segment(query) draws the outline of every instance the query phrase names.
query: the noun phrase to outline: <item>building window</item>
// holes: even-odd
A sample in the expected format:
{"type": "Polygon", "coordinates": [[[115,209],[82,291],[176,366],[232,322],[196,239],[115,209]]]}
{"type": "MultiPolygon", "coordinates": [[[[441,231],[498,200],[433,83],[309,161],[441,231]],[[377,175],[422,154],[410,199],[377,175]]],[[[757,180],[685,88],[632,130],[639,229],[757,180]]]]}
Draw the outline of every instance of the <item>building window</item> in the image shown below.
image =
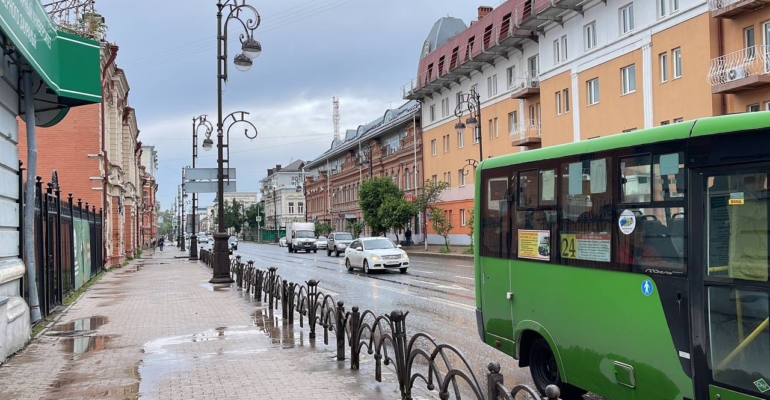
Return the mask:
{"type": "Polygon", "coordinates": [[[511,134],[515,133],[518,129],[518,116],[517,111],[514,111],[508,114],[509,128],[509,134],[511,134]]]}
{"type": "Polygon", "coordinates": [[[478,84],[475,84],[471,86],[471,93],[479,93],[478,90],[478,84]]]}
{"type": "Polygon", "coordinates": [[[670,0],[658,0],[658,17],[661,18],[666,16],[668,12],[667,10],[668,6],[668,1],[670,0]]]}
{"type": "Polygon", "coordinates": [[[449,114],[449,97],[442,99],[442,104],[441,102],[442,108],[442,117],[447,117],[449,114]]]}
{"type": "Polygon", "coordinates": [[[765,103],[765,107],[766,107],[765,109],[766,111],[770,111],[770,101],[769,101],[765,103]]]}
{"type": "Polygon", "coordinates": [[[460,214],[460,218],[461,226],[466,226],[466,211],[465,209],[461,209],[459,210],[460,214]]]}
{"type": "Polygon", "coordinates": [[[669,125],[669,121],[667,120],[663,120],[665,121],[661,121],[660,125],[662,126],[669,125]]]}
{"type": "Polygon", "coordinates": [[[482,130],[480,124],[479,126],[471,130],[471,132],[473,136],[473,142],[474,144],[478,144],[480,139],[478,131],[482,130]]]}
{"type": "Polygon", "coordinates": [[[496,95],[497,95],[497,76],[496,74],[487,78],[488,90],[488,97],[492,97],[496,95]]]}
{"type": "Polygon", "coordinates": [[[584,49],[587,50],[594,48],[597,44],[596,31],[596,22],[594,21],[584,26],[584,49]]]}
{"type": "Polygon", "coordinates": [[[508,68],[506,73],[507,77],[507,83],[508,87],[509,87],[513,86],[516,78],[516,66],[512,66],[508,68]]]}
{"type": "Polygon", "coordinates": [[[678,123],[683,122],[683,117],[681,117],[673,119],[673,123],[678,123]]]}
{"type": "Polygon", "coordinates": [[[451,187],[451,172],[447,172],[446,175],[446,181],[449,187],[451,187]]]}
{"type": "Polygon", "coordinates": [[[682,67],[681,52],[681,48],[677,48],[672,51],[674,67],[673,69],[674,71],[674,78],[680,78],[682,75],[682,67]]]}
{"type": "Polygon", "coordinates": [[[562,61],[567,61],[568,59],[568,47],[567,36],[563,35],[561,38],[562,59],[562,61]]]}
{"type": "Polygon", "coordinates": [[[761,104],[757,103],[755,104],[754,104],[747,106],[747,111],[750,112],[756,112],[760,111],[760,105],[761,104]]]}
{"type": "Polygon", "coordinates": [[[404,186],[405,190],[410,190],[410,182],[411,178],[409,169],[407,168],[404,173],[404,186]]]}
{"type": "Polygon", "coordinates": [[[743,30],[744,42],[744,46],[746,50],[746,57],[750,59],[754,58],[756,53],[755,44],[756,44],[755,39],[755,33],[754,26],[750,26],[743,30]]]}
{"type": "Polygon", "coordinates": [[[596,79],[592,79],[587,82],[587,102],[589,106],[595,104],[599,102],[599,82],[598,78],[596,79]]]}
{"type": "Polygon", "coordinates": [[[668,54],[666,53],[662,53],[659,55],[660,73],[660,79],[661,83],[664,83],[668,81],[668,54]]]}
{"type": "Polygon", "coordinates": [[[436,185],[438,183],[437,176],[438,175],[433,175],[432,178],[433,184],[436,185]]]}
{"type": "Polygon", "coordinates": [[[461,170],[458,170],[458,175],[459,185],[460,187],[464,187],[466,183],[465,180],[465,174],[463,169],[459,169],[461,170]]]}
{"type": "Polygon", "coordinates": [[[434,104],[430,106],[430,120],[431,122],[435,122],[436,119],[435,104],[434,104]]]}
{"type": "Polygon", "coordinates": [[[436,139],[433,139],[431,142],[431,152],[432,156],[436,156],[437,154],[437,144],[436,139]]]}
{"type": "Polygon", "coordinates": [[[294,214],[294,202],[288,202],[288,214],[294,214]]]}
{"type": "Polygon", "coordinates": [[[456,93],[456,105],[458,106],[462,103],[463,95],[462,91],[456,93]]]}
{"type": "Polygon", "coordinates": [[[304,202],[298,202],[298,213],[300,214],[304,214],[304,202]]]}
{"type": "Polygon", "coordinates": [[[560,59],[561,56],[560,41],[559,39],[553,41],[553,50],[554,64],[558,64],[561,60],[560,59]]]}
{"type": "Polygon", "coordinates": [[[464,132],[457,132],[457,145],[458,149],[464,148],[464,132]]]}
{"type": "Polygon", "coordinates": [[[570,111],[570,104],[569,89],[565,89],[563,90],[564,106],[564,112],[566,113],[570,111]]]}
{"type": "Polygon", "coordinates": [[[680,5],[680,0],[671,0],[671,12],[674,13],[679,11],[680,5]]]}
{"type": "Polygon", "coordinates": [[[635,65],[632,65],[621,69],[622,81],[622,94],[625,95],[630,93],[635,92],[636,88],[635,73],[635,65]]]}
{"type": "Polygon", "coordinates": [[[562,114],[562,110],[561,105],[562,107],[561,100],[561,93],[560,91],[555,93],[556,113],[556,115],[560,115],[562,114]]]}
{"type": "Polygon", "coordinates": [[[450,149],[450,137],[449,135],[445,135],[441,138],[443,138],[442,142],[443,146],[443,153],[449,153],[450,149]]]}
{"type": "Polygon", "coordinates": [[[496,116],[495,118],[491,119],[488,120],[488,126],[489,138],[492,139],[496,138],[499,136],[497,126],[498,128],[498,120],[496,116]]]}
{"type": "Polygon", "coordinates": [[[619,12],[620,22],[620,30],[621,34],[626,34],[634,29],[634,16],[633,3],[632,3],[620,8],[619,12]]]}
{"type": "Polygon", "coordinates": [[[531,79],[535,77],[539,74],[539,55],[536,55],[529,58],[528,59],[528,77],[531,79]]]}

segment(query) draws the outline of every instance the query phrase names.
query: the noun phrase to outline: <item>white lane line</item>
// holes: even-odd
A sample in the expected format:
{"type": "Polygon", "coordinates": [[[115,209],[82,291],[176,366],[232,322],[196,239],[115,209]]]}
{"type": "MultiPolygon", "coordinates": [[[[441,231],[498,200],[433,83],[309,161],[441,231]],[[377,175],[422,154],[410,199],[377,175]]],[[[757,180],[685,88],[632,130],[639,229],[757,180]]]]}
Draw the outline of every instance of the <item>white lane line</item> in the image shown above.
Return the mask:
{"type": "Polygon", "coordinates": [[[455,278],[457,278],[471,280],[475,281],[475,278],[473,277],[467,277],[459,276],[455,276],[455,278]]]}
{"type": "Polygon", "coordinates": [[[421,264],[441,264],[437,262],[420,261],[418,262],[421,264]]]}
{"type": "Polygon", "coordinates": [[[413,280],[411,281],[418,282],[435,286],[442,286],[439,284],[433,283],[431,282],[423,281],[415,279],[411,279],[413,280]]]}
{"type": "Polygon", "coordinates": [[[457,267],[471,268],[475,268],[474,267],[473,265],[454,265],[457,267]]]}
{"type": "Polygon", "coordinates": [[[417,272],[430,274],[434,274],[436,272],[427,271],[420,269],[409,268],[409,271],[412,272],[417,272]]]}

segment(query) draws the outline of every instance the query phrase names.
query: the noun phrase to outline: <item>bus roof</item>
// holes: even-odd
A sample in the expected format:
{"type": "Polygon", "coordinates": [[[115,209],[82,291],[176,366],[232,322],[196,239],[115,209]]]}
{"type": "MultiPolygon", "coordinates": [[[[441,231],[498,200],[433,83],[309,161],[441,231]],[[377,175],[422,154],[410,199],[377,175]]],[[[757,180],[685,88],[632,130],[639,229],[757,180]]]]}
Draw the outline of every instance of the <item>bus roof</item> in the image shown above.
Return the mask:
{"type": "Polygon", "coordinates": [[[485,169],[530,162],[557,158],[652,143],[731,132],[744,131],[770,127],[770,112],[750,112],[721,116],[709,117],[625,133],[547,147],[535,150],[509,154],[484,160],[481,164],[481,169],[485,169]]]}

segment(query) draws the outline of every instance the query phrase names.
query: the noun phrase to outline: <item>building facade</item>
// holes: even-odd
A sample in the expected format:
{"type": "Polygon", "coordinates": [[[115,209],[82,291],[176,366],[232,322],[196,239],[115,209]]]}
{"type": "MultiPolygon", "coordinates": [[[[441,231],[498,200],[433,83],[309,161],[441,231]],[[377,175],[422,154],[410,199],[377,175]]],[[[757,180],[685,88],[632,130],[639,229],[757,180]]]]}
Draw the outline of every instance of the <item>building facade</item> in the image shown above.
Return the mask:
{"type": "Polygon", "coordinates": [[[156,179],[158,156],[154,146],[141,145],[140,172],[142,183],[142,194],[140,212],[140,219],[141,223],[140,232],[140,244],[145,247],[150,247],[152,238],[157,238],[158,232],[157,220],[159,208],[156,198],[158,187],[156,179]]]}
{"type": "MultiPolygon", "coordinates": [[[[358,194],[361,183],[371,177],[390,177],[405,193],[407,199],[413,198],[415,191],[423,184],[422,163],[423,154],[420,123],[420,103],[411,101],[396,109],[387,110],[381,117],[346,133],[344,138],[334,138],[331,148],[306,165],[305,188],[308,204],[308,221],[321,221],[330,223],[335,230],[343,231],[348,230],[351,222],[364,222],[365,229],[364,234],[370,234],[358,202],[359,198],[358,194]]],[[[415,218],[410,227],[413,232],[413,240],[418,243],[421,239],[419,219],[415,218]]]]}
{"type": "Polygon", "coordinates": [[[283,231],[290,222],[306,222],[306,202],[302,184],[305,173],[305,161],[297,160],[284,167],[278,165],[274,168],[267,170],[267,176],[260,181],[260,194],[264,207],[266,220],[262,222],[263,229],[283,231]]]}
{"type": "Polygon", "coordinates": [[[765,1],[735,1],[673,0],[648,1],[508,0],[496,7],[478,7],[478,18],[467,27],[452,17],[441,18],[433,27],[420,56],[417,77],[403,88],[404,98],[422,101],[426,148],[425,169],[427,178],[446,181],[451,185],[438,206],[446,210],[455,227],[451,236],[453,244],[466,244],[468,230],[464,223],[473,207],[473,174],[468,172],[468,161],[668,124],[707,116],[770,109],[770,22],[770,9],[765,1]],[[456,133],[454,127],[460,95],[472,89],[481,96],[481,155],[472,132],[456,133]]]}

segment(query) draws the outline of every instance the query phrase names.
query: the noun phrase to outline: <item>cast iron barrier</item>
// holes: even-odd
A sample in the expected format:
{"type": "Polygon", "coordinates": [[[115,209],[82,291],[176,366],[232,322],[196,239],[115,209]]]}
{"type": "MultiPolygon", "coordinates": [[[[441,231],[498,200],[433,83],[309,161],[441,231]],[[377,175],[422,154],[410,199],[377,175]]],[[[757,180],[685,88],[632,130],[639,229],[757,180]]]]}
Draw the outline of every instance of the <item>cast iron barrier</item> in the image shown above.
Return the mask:
{"type": "MultiPolygon", "coordinates": [[[[323,344],[328,345],[330,332],[336,336],[336,359],[343,362],[346,358],[346,348],[350,353],[350,369],[359,370],[361,353],[365,348],[367,354],[373,357],[375,368],[375,379],[382,383],[382,365],[392,366],[396,373],[402,400],[411,400],[413,387],[420,380],[429,391],[438,391],[440,399],[448,399],[453,395],[458,400],[465,394],[472,395],[478,400],[515,399],[518,394],[523,392],[533,399],[541,399],[537,391],[527,385],[517,385],[510,390],[505,386],[500,366],[496,361],[487,365],[486,380],[480,380],[461,350],[451,344],[441,343],[425,333],[419,332],[408,336],[406,320],[409,313],[397,310],[381,315],[371,310],[360,311],[356,306],[346,312],[344,301],[336,301],[332,296],[319,290],[319,281],[311,279],[302,284],[287,281],[277,274],[277,268],[273,267],[263,270],[255,267],[254,261],[242,262],[239,255],[231,260],[230,272],[237,288],[254,300],[267,304],[271,314],[280,307],[282,319],[293,325],[295,313],[299,316],[299,326],[304,329],[307,320],[310,340],[315,340],[317,328],[323,330],[323,344]]],[[[559,400],[560,392],[556,385],[546,387],[546,399],[559,400]]],[[[201,254],[201,260],[210,266],[210,254],[204,250],[201,254]]]]}

